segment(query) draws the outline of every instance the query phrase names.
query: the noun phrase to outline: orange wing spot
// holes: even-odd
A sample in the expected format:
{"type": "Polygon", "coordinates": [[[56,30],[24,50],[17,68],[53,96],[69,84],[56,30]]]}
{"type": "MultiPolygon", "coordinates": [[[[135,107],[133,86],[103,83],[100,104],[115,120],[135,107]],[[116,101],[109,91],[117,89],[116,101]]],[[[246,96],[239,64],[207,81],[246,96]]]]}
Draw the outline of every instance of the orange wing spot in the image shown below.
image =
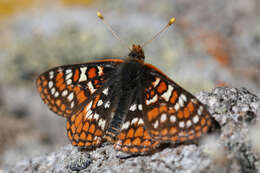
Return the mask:
{"type": "Polygon", "coordinates": [[[189,111],[187,107],[185,107],[183,112],[184,114],[184,116],[187,120],[190,116],[190,115],[189,111]]]}
{"type": "Polygon", "coordinates": [[[151,139],[151,138],[147,131],[144,131],[143,139],[151,139]]]}
{"type": "Polygon", "coordinates": [[[48,94],[48,90],[45,88],[43,92],[45,93],[43,94],[48,94]]]}
{"type": "Polygon", "coordinates": [[[194,106],[192,102],[190,101],[187,106],[191,114],[194,110],[194,106]]]}
{"type": "Polygon", "coordinates": [[[66,86],[63,82],[59,87],[59,90],[62,91],[66,88],[66,86]]]}
{"type": "Polygon", "coordinates": [[[144,146],[150,146],[151,144],[152,143],[148,140],[146,140],[141,144],[144,146]]]}
{"type": "Polygon", "coordinates": [[[41,94],[40,95],[40,96],[43,100],[45,97],[45,95],[41,94]]]}
{"type": "Polygon", "coordinates": [[[40,78],[38,78],[36,84],[37,82],[38,87],[41,83],[41,82],[40,78]]]}
{"type": "Polygon", "coordinates": [[[58,111],[56,106],[53,106],[52,109],[53,112],[57,112],[58,111]]]}
{"type": "Polygon", "coordinates": [[[59,72],[56,76],[56,81],[60,80],[63,76],[65,74],[63,72],[59,72]]]}
{"type": "Polygon", "coordinates": [[[137,153],[139,150],[135,147],[133,148],[132,149],[131,147],[130,152],[135,153],[137,153]]]}
{"type": "Polygon", "coordinates": [[[127,146],[131,145],[131,141],[132,140],[129,139],[125,140],[124,145],[129,145],[127,146]]]}
{"type": "Polygon", "coordinates": [[[207,121],[207,125],[210,126],[211,126],[212,123],[210,119],[207,121]]]}
{"type": "Polygon", "coordinates": [[[155,135],[159,135],[159,132],[154,130],[151,130],[151,134],[155,135]]]}
{"type": "Polygon", "coordinates": [[[189,137],[188,135],[189,140],[194,140],[195,138],[195,136],[194,135],[190,135],[189,137]]]}
{"type": "Polygon", "coordinates": [[[135,135],[135,137],[139,137],[143,136],[143,132],[144,130],[142,126],[141,126],[136,130],[135,135]]]}
{"type": "Polygon", "coordinates": [[[53,106],[54,104],[54,99],[50,100],[50,102],[53,106]]]}
{"type": "Polygon", "coordinates": [[[200,125],[197,125],[195,128],[196,131],[200,131],[201,127],[200,125]]]}
{"type": "Polygon", "coordinates": [[[161,135],[165,136],[166,135],[168,134],[168,129],[166,128],[162,130],[161,131],[161,135]]]}
{"type": "Polygon", "coordinates": [[[94,68],[89,69],[88,74],[88,78],[91,78],[89,79],[96,77],[97,73],[96,75],[96,68],[92,67],[94,68]]]}
{"type": "Polygon", "coordinates": [[[80,139],[85,141],[86,140],[86,136],[85,132],[82,132],[80,136],[80,139]]]}
{"type": "Polygon", "coordinates": [[[122,151],[127,152],[128,152],[128,148],[127,147],[123,147],[122,150],[122,151]]]}
{"type": "Polygon", "coordinates": [[[152,110],[148,112],[148,120],[150,121],[157,117],[159,115],[159,111],[158,108],[153,108],[152,110]]]}
{"type": "Polygon", "coordinates": [[[64,114],[60,111],[58,112],[56,113],[60,115],[64,114]]]}
{"type": "Polygon", "coordinates": [[[72,145],[75,146],[77,146],[77,143],[74,141],[72,141],[72,145]]]}
{"type": "Polygon", "coordinates": [[[196,135],[196,137],[200,137],[201,136],[201,132],[197,132],[196,135]]]}
{"type": "Polygon", "coordinates": [[[92,141],[93,139],[92,135],[90,134],[88,134],[87,139],[88,141],[92,141]]]}
{"type": "Polygon", "coordinates": [[[155,95],[155,91],[153,90],[150,92],[151,98],[155,95]]]}
{"type": "Polygon", "coordinates": [[[72,114],[71,121],[74,122],[76,117],[77,117],[77,114],[74,114],[73,116],[72,114]]]}
{"type": "Polygon", "coordinates": [[[143,153],[148,151],[150,149],[148,148],[143,148],[139,151],[143,153]]]}
{"type": "Polygon", "coordinates": [[[172,94],[171,99],[170,97],[170,101],[173,105],[178,97],[178,92],[176,91],[175,90],[172,94]]]}
{"type": "Polygon", "coordinates": [[[128,131],[127,136],[127,138],[132,138],[134,134],[134,129],[132,128],[128,131]]]}
{"type": "Polygon", "coordinates": [[[164,135],[161,139],[165,141],[169,140],[169,137],[165,136],[164,135]]]}
{"type": "Polygon", "coordinates": [[[95,130],[95,124],[91,124],[90,129],[89,127],[89,132],[93,134],[95,130]]]}
{"type": "Polygon", "coordinates": [[[47,100],[50,100],[51,99],[49,94],[48,96],[47,94],[47,100]]]}
{"type": "Polygon", "coordinates": [[[178,136],[174,136],[170,139],[175,142],[178,140],[178,136]]]}
{"type": "Polygon", "coordinates": [[[76,95],[79,93],[80,89],[80,87],[78,86],[74,86],[73,89],[76,95]]]}
{"type": "Polygon", "coordinates": [[[68,131],[67,135],[68,133],[68,137],[71,141],[72,140],[72,136],[70,131],[68,131]]]}
{"type": "Polygon", "coordinates": [[[141,141],[140,138],[136,138],[132,143],[132,144],[137,146],[141,145],[141,141]]]}
{"type": "Polygon", "coordinates": [[[75,133],[76,129],[75,125],[73,124],[72,124],[71,128],[73,135],[75,133]]]}
{"type": "Polygon", "coordinates": [[[78,102],[80,103],[84,102],[87,98],[85,95],[83,90],[81,90],[77,96],[78,102]]]}
{"type": "Polygon", "coordinates": [[[202,129],[203,133],[206,133],[208,131],[208,127],[206,126],[202,129]]]}
{"type": "Polygon", "coordinates": [[[74,140],[78,141],[79,139],[79,135],[77,134],[74,135],[74,140]]]}
{"type": "Polygon", "coordinates": [[[160,113],[165,112],[169,111],[168,110],[167,106],[165,105],[163,105],[159,107],[159,111],[160,113]]]}
{"type": "Polygon", "coordinates": [[[79,76],[79,70],[77,68],[74,73],[73,80],[75,82],[78,80],[79,76]]]}
{"type": "Polygon", "coordinates": [[[157,141],[155,141],[152,145],[153,148],[158,145],[161,144],[157,141]]]}
{"type": "Polygon", "coordinates": [[[82,129],[83,125],[81,121],[80,123],[77,127],[77,132],[80,133],[82,129]]]}
{"type": "Polygon", "coordinates": [[[41,86],[37,86],[39,87],[37,88],[40,93],[42,91],[42,87],[41,86]]]}
{"type": "Polygon", "coordinates": [[[122,132],[118,135],[118,139],[123,140],[125,139],[126,135],[126,134],[122,132]]]}
{"type": "Polygon", "coordinates": [[[43,87],[46,87],[48,83],[47,80],[44,80],[43,83],[43,87]]]}
{"type": "Polygon", "coordinates": [[[90,142],[86,142],[85,145],[87,147],[91,146],[91,143],[90,142]]]}
{"type": "Polygon", "coordinates": [[[66,123],[66,129],[68,130],[70,127],[70,122],[68,120],[66,123]]]}
{"type": "Polygon", "coordinates": [[[56,105],[59,106],[61,105],[61,100],[59,99],[56,100],[56,105]]]}
{"type": "Polygon", "coordinates": [[[169,132],[171,135],[172,135],[178,132],[177,128],[176,127],[172,127],[169,132]]]}
{"type": "Polygon", "coordinates": [[[180,141],[183,142],[188,138],[185,137],[180,137],[180,141]]]}
{"type": "Polygon", "coordinates": [[[95,136],[102,136],[102,131],[98,129],[97,129],[95,133],[95,136]]]}
{"type": "Polygon", "coordinates": [[[98,101],[100,100],[100,95],[98,95],[94,98],[96,99],[94,100],[92,108],[95,109],[98,101]]]}
{"type": "Polygon", "coordinates": [[[160,94],[166,91],[167,90],[167,86],[165,82],[161,81],[158,87],[157,86],[157,90],[160,94]]]}
{"type": "Polygon", "coordinates": [[[75,125],[78,126],[82,121],[82,114],[81,113],[77,115],[75,121],[75,125]]]}
{"type": "Polygon", "coordinates": [[[71,110],[67,109],[66,112],[68,114],[72,113],[71,112],[71,110]]]}
{"type": "Polygon", "coordinates": [[[84,145],[84,143],[82,142],[80,142],[79,141],[78,146],[83,147],[84,145]]]}
{"type": "Polygon", "coordinates": [[[180,109],[177,114],[177,116],[179,119],[183,119],[183,113],[180,109]]]}
{"type": "Polygon", "coordinates": [[[62,111],[65,111],[66,107],[65,104],[62,104],[60,108],[61,108],[62,111]]]}
{"type": "Polygon", "coordinates": [[[86,131],[88,131],[89,125],[88,121],[87,123],[86,121],[83,127],[83,130],[86,131]]]}
{"type": "Polygon", "coordinates": [[[206,122],[205,118],[201,118],[201,124],[203,127],[206,123],[206,122]]]}

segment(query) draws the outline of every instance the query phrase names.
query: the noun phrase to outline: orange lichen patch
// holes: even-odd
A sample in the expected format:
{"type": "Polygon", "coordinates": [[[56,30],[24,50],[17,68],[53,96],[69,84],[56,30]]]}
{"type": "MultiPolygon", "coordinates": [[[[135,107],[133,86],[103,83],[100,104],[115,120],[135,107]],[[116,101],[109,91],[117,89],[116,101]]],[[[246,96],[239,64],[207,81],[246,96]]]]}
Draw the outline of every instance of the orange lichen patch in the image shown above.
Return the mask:
{"type": "Polygon", "coordinates": [[[80,103],[84,102],[87,98],[85,95],[83,90],[81,90],[77,96],[78,102],[80,103]]]}
{"type": "Polygon", "coordinates": [[[150,121],[154,119],[159,115],[159,111],[158,108],[153,108],[152,110],[148,112],[148,120],[150,121]]]}
{"type": "Polygon", "coordinates": [[[161,130],[161,135],[165,136],[166,135],[168,134],[168,128],[164,128],[166,129],[161,130]]]}
{"type": "Polygon", "coordinates": [[[92,107],[94,110],[96,107],[97,103],[100,99],[100,95],[97,95],[94,100],[92,107]]]}
{"type": "Polygon", "coordinates": [[[68,120],[66,123],[66,129],[68,130],[70,127],[70,122],[68,120]]]}
{"type": "Polygon", "coordinates": [[[93,139],[92,135],[90,134],[88,134],[87,139],[88,141],[92,141],[93,139]]]}
{"type": "Polygon", "coordinates": [[[66,107],[65,104],[62,104],[60,107],[61,110],[64,111],[65,111],[66,107]]]}
{"type": "Polygon", "coordinates": [[[102,136],[102,131],[98,129],[97,129],[95,133],[95,136],[102,136]]]}
{"type": "Polygon", "coordinates": [[[180,109],[177,114],[178,119],[183,119],[183,113],[180,109]]]}
{"type": "Polygon", "coordinates": [[[131,147],[130,152],[135,153],[137,153],[139,150],[135,147],[133,148],[132,149],[131,147]]]}
{"type": "Polygon", "coordinates": [[[80,136],[81,141],[82,140],[86,140],[86,136],[85,132],[82,132],[80,136]]]}
{"type": "Polygon", "coordinates": [[[80,87],[78,86],[74,86],[73,89],[76,95],[79,93],[80,89],[80,87]]]}
{"type": "Polygon", "coordinates": [[[81,122],[82,124],[82,114],[81,113],[77,115],[75,121],[75,125],[78,126],[81,122]]]}
{"type": "Polygon", "coordinates": [[[95,129],[95,124],[91,124],[90,129],[89,127],[89,131],[92,135],[94,133],[95,129]]]}
{"type": "Polygon", "coordinates": [[[175,90],[172,94],[171,99],[170,97],[170,101],[173,105],[178,97],[178,92],[176,91],[175,90]]]}
{"type": "Polygon", "coordinates": [[[143,132],[144,130],[142,126],[138,127],[138,128],[135,133],[135,137],[139,137],[143,136],[143,132]]]}
{"type": "Polygon", "coordinates": [[[133,140],[132,144],[138,146],[142,143],[141,142],[140,138],[135,138],[137,139],[133,140]]]}
{"type": "Polygon", "coordinates": [[[144,146],[150,146],[151,144],[152,143],[148,140],[146,140],[141,144],[144,146]]]}
{"type": "Polygon", "coordinates": [[[150,149],[148,148],[143,148],[139,151],[143,153],[148,151],[150,149]]]}
{"type": "Polygon", "coordinates": [[[56,100],[56,105],[59,106],[61,105],[61,100],[59,99],[56,100]]]}
{"type": "Polygon", "coordinates": [[[166,91],[167,90],[167,86],[165,82],[161,81],[158,87],[157,86],[157,90],[160,94],[166,91]]]}
{"type": "Polygon", "coordinates": [[[192,102],[190,101],[187,106],[187,107],[191,114],[194,110],[194,106],[192,102]]]}
{"type": "Polygon", "coordinates": [[[74,73],[73,80],[75,83],[79,78],[79,70],[77,68],[74,73]]]}
{"type": "Polygon", "coordinates": [[[91,78],[89,79],[96,77],[97,73],[96,75],[96,68],[92,67],[94,68],[89,69],[88,74],[88,78],[91,78]]]}
{"type": "Polygon", "coordinates": [[[78,141],[79,140],[79,136],[80,135],[76,134],[72,137],[74,137],[74,140],[78,141]]]}
{"type": "Polygon", "coordinates": [[[206,133],[208,131],[208,127],[206,126],[202,129],[203,133],[206,133]]]}
{"type": "Polygon", "coordinates": [[[159,112],[162,113],[163,112],[167,112],[168,111],[168,107],[165,105],[161,105],[159,108],[159,112]]]}
{"type": "Polygon", "coordinates": [[[127,136],[127,138],[132,138],[134,135],[134,129],[132,128],[128,131],[127,136]]]}
{"type": "Polygon", "coordinates": [[[122,132],[118,135],[118,139],[123,140],[125,139],[126,135],[126,134],[122,132]]]}
{"type": "Polygon", "coordinates": [[[175,142],[178,140],[178,136],[174,136],[170,139],[175,142]]]}
{"type": "Polygon", "coordinates": [[[190,113],[187,107],[185,107],[183,111],[184,115],[184,116],[187,120],[190,116],[190,113]]]}
{"type": "Polygon", "coordinates": [[[68,131],[67,135],[68,133],[68,137],[71,141],[72,140],[72,136],[70,131],[68,131]]]}
{"type": "Polygon", "coordinates": [[[143,138],[144,139],[151,139],[151,138],[147,131],[144,131],[143,138]]]}
{"type": "Polygon", "coordinates": [[[84,145],[84,143],[83,142],[79,142],[78,145],[79,147],[83,147],[84,145]]]}
{"type": "Polygon", "coordinates": [[[47,80],[44,80],[43,83],[43,87],[46,87],[48,83],[47,80]]]}
{"type": "Polygon", "coordinates": [[[169,132],[171,135],[172,135],[178,132],[177,128],[176,127],[172,127],[169,132]]]}
{"type": "Polygon", "coordinates": [[[198,124],[195,128],[196,131],[199,131],[201,128],[200,124],[199,126],[198,124]]]}
{"type": "Polygon", "coordinates": [[[77,132],[80,133],[82,129],[83,125],[81,121],[79,125],[78,123],[77,130],[77,132]]]}
{"type": "Polygon", "coordinates": [[[130,139],[126,139],[123,145],[129,145],[127,146],[131,145],[131,140],[130,139]]]}
{"type": "Polygon", "coordinates": [[[203,127],[206,123],[206,122],[205,118],[201,118],[201,124],[203,127]]]}

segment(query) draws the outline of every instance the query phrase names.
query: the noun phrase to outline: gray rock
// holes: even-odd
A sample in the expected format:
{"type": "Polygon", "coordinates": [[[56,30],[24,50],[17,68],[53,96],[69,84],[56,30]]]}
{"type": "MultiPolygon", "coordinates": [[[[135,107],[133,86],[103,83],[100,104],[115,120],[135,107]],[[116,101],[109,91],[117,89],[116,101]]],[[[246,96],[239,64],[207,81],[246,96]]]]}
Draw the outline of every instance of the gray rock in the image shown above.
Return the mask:
{"type": "Polygon", "coordinates": [[[168,173],[172,172],[181,173],[191,173],[195,172],[204,173],[208,172],[251,173],[255,173],[260,170],[259,157],[259,146],[255,140],[259,135],[253,132],[258,129],[260,106],[260,102],[259,95],[252,94],[244,88],[240,89],[221,87],[223,88],[215,88],[211,93],[203,92],[198,93],[197,96],[208,108],[212,115],[220,125],[220,130],[205,138],[197,145],[193,144],[187,145],[180,145],[176,147],[167,148],[152,155],[130,157],[114,150],[112,145],[105,145],[93,151],[78,151],[78,149],[70,145],[65,146],[52,153],[41,155],[30,159],[22,161],[3,171],[13,173],[26,172],[78,172],[82,173],[87,172],[106,172],[104,173],[121,172],[133,173],[140,172],[152,172],[168,173]]]}

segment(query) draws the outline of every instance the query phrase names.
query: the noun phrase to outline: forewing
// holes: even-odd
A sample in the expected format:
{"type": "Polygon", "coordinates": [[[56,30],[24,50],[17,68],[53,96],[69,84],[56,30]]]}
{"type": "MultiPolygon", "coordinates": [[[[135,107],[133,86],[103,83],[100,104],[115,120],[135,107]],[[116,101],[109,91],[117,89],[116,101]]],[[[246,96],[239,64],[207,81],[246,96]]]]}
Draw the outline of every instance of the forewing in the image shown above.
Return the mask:
{"type": "Polygon", "coordinates": [[[144,118],[145,127],[149,130],[149,134],[155,139],[165,141],[170,141],[176,143],[193,140],[200,137],[202,134],[207,132],[211,126],[212,122],[211,116],[202,103],[191,94],[181,87],[174,82],[161,72],[151,65],[146,65],[147,68],[146,73],[148,79],[144,91],[144,96],[143,107],[145,115],[144,118]]]}
{"type": "MultiPolygon", "coordinates": [[[[159,141],[156,141],[152,139],[145,126],[144,125],[143,114],[143,110],[141,102],[141,99],[134,99],[133,104],[132,102],[130,106],[127,113],[126,118],[121,128],[121,130],[117,137],[117,141],[115,141],[114,148],[121,151],[133,154],[143,154],[150,153],[156,150],[160,143],[159,141]]],[[[138,98],[141,95],[137,94],[135,98],[138,98]]]]}
{"type": "Polygon", "coordinates": [[[37,88],[40,95],[44,102],[48,105],[51,110],[59,115],[64,117],[68,117],[82,110],[85,105],[91,100],[98,91],[100,89],[105,86],[103,84],[113,75],[118,65],[123,62],[123,60],[117,59],[109,59],[107,60],[103,60],[90,63],[72,65],[64,66],[57,67],[47,71],[39,76],[36,82],[37,88]]]}

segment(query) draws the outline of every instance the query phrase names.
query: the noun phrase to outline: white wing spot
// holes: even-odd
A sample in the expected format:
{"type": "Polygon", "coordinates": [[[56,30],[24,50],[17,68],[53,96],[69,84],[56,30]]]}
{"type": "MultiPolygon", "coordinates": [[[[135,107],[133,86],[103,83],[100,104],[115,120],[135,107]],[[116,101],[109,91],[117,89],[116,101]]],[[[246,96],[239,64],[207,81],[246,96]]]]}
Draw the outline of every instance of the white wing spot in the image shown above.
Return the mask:
{"type": "Polygon", "coordinates": [[[55,99],[56,98],[59,96],[59,92],[57,90],[54,95],[55,99]]]}
{"type": "Polygon", "coordinates": [[[184,121],[180,121],[182,122],[179,122],[179,126],[180,128],[184,128],[185,126],[185,125],[184,121]]]}
{"type": "Polygon", "coordinates": [[[69,73],[67,74],[66,75],[65,80],[66,80],[70,79],[73,75],[73,73],[69,73]]]}
{"type": "Polygon", "coordinates": [[[79,82],[84,81],[88,80],[87,79],[86,73],[87,67],[81,67],[80,70],[81,71],[80,75],[79,82]]]}
{"type": "Polygon", "coordinates": [[[101,101],[100,99],[97,104],[97,106],[101,106],[103,103],[102,99],[101,101]]]}
{"type": "Polygon", "coordinates": [[[111,107],[110,106],[110,101],[108,101],[106,102],[104,107],[107,108],[111,107]]]}
{"type": "Polygon", "coordinates": [[[161,113],[161,119],[160,120],[162,123],[166,121],[167,120],[167,116],[164,112],[162,115],[161,113]]]}
{"type": "Polygon", "coordinates": [[[160,78],[156,78],[156,80],[152,83],[155,88],[159,83],[160,81],[160,78]]]}
{"type": "Polygon", "coordinates": [[[98,67],[98,74],[100,77],[103,73],[102,67],[98,66],[97,69],[98,67]]]}
{"type": "Polygon", "coordinates": [[[101,128],[103,131],[105,128],[105,126],[106,120],[102,119],[100,119],[98,123],[98,124],[101,128]]]}
{"type": "Polygon", "coordinates": [[[138,122],[138,126],[140,124],[144,124],[144,122],[142,118],[140,118],[138,122]]]}
{"type": "Polygon", "coordinates": [[[181,97],[179,97],[178,102],[181,108],[182,107],[184,106],[184,102],[181,97]]]}
{"type": "Polygon", "coordinates": [[[50,71],[49,74],[49,78],[52,79],[53,79],[54,75],[54,71],[50,71]]]}
{"type": "Polygon", "coordinates": [[[72,101],[74,97],[74,93],[72,92],[67,96],[69,97],[67,97],[69,101],[72,101]]]}
{"type": "Polygon", "coordinates": [[[99,114],[95,113],[94,115],[94,119],[97,120],[99,119],[99,114]]]}
{"type": "Polygon", "coordinates": [[[154,124],[153,125],[153,126],[155,129],[158,128],[159,124],[158,120],[156,120],[154,124]]]}
{"type": "Polygon", "coordinates": [[[176,103],[174,107],[175,110],[178,111],[180,107],[178,103],[176,103]]]}
{"type": "Polygon", "coordinates": [[[89,111],[92,106],[93,101],[89,102],[89,103],[86,108],[86,111],[89,111]]]}
{"type": "Polygon", "coordinates": [[[157,93],[152,99],[148,100],[146,100],[146,104],[149,105],[152,103],[155,103],[158,99],[157,93]]]}
{"type": "Polygon", "coordinates": [[[105,95],[108,95],[108,88],[105,88],[103,91],[104,96],[105,95]]]}
{"type": "Polygon", "coordinates": [[[143,109],[142,110],[142,105],[140,104],[139,103],[138,108],[141,112],[143,109]]]}
{"type": "Polygon", "coordinates": [[[129,110],[131,111],[135,111],[137,107],[136,104],[132,104],[134,105],[130,106],[129,110]]]}
{"type": "Polygon", "coordinates": [[[198,112],[199,115],[201,115],[203,110],[203,108],[204,107],[200,106],[197,112],[198,112]]]}
{"type": "Polygon", "coordinates": [[[138,120],[138,118],[134,118],[131,122],[131,124],[133,124],[137,122],[138,120]]]}
{"type": "Polygon", "coordinates": [[[65,73],[66,74],[71,73],[73,71],[71,69],[67,69],[65,73]]]}
{"type": "Polygon", "coordinates": [[[64,90],[62,93],[63,98],[64,97],[68,94],[68,90],[64,90]]]}
{"type": "Polygon", "coordinates": [[[53,82],[51,81],[49,81],[48,86],[50,88],[52,88],[53,84],[53,82]]]}
{"type": "Polygon", "coordinates": [[[87,110],[86,118],[89,119],[93,119],[93,113],[90,109],[88,112],[87,110]]]}
{"type": "Polygon", "coordinates": [[[165,92],[164,93],[162,96],[166,101],[169,101],[171,95],[173,90],[173,87],[170,85],[168,85],[168,90],[165,92]]]}
{"type": "Polygon", "coordinates": [[[185,103],[187,101],[187,97],[183,94],[180,95],[182,96],[180,96],[185,103]]]}
{"type": "Polygon", "coordinates": [[[74,101],[72,101],[71,104],[71,108],[75,107],[74,106],[74,101]]]}
{"type": "Polygon", "coordinates": [[[57,89],[53,88],[51,90],[51,94],[54,95],[54,94],[56,90],[57,89]]]}
{"type": "Polygon", "coordinates": [[[89,80],[88,84],[87,84],[91,94],[93,94],[96,90],[93,86],[92,82],[90,81],[89,80]]]}
{"type": "Polygon", "coordinates": [[[170,120],[172,123],[176,122],[176,117],[173,115],[170,116],[170,120]]]}
{"type": "Polygon", "coordinates": [[[66,79],[66,84],[69,85],[73,82],[72,81],[71,79],[67,80],[66,79]]]}
{"type": "Polygon", "coordinates": [[[199,122],[199,118],[197,114],[196,116],[193,117],[193,123],[195,124],[199,122]]]}
{"type": "Polygon", "coordinates": [[[128,129],[129,125],[130,127],[130,122],[128,121],[123,124],[121,129],[124,130],[124,129],[128,129]]]}
{"type": "Polygon", "coordinates": [[[189,128],[192,124],[191,120],[189,120],[186,122],[186,126],[189,128]]]}

